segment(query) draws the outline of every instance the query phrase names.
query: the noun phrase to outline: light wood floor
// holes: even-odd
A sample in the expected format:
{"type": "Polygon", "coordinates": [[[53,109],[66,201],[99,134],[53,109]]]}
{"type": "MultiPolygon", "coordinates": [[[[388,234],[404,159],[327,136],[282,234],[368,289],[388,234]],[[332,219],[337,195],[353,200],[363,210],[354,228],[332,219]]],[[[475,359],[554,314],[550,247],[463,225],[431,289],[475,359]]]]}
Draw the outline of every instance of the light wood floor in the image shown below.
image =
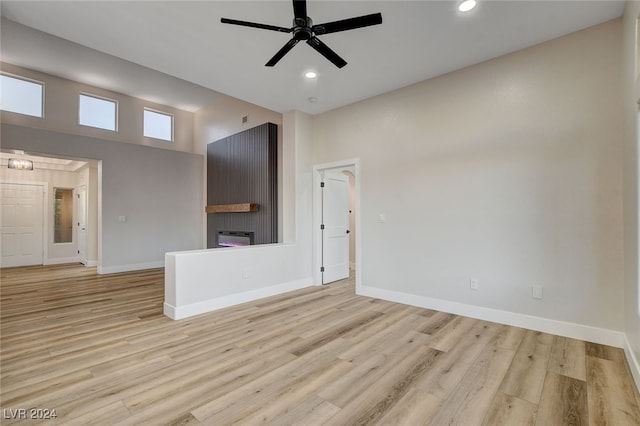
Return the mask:
{"type": "Polygon", "coordinates": [[[17,409],[26,409],[26,416],[47,414],[29,409],[55,410],[55,420],[41,420],[46,424],[250,424],[265,423],[283,425],[321,424],[338,425],[373,424],[396,425],[640,425],[640,413],[637,393],[620,349],[354,295],[352,280],[306,289],[175,322],[163,316],[163,270],[98,276],[92,268],[65,266],[1,269],[1,392],[2,424],[18,423],[17,409]]]}

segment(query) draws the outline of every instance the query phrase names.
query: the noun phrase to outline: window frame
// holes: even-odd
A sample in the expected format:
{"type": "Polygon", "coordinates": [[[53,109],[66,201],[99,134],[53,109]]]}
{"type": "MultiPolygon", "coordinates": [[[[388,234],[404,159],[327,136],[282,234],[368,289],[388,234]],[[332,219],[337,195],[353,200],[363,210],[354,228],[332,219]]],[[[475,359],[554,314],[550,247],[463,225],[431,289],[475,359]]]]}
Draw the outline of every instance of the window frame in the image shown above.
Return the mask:
{"type": "Polygon", "coordinates": [[[148,107],[143,107],[142,122],[143,137],[164,142],[175,142],[175,116],[174,114],[148,107]],[[159,138],[152,136],[147,136],[145,133],[145,113],[146,111],[156,114],[170,117],[171,120],[170,139],[159,138]]]}
{"type": "Polygon", "coordinates": [[[41,87],[40,106],[40,116],[33,115],[15,111],[8,110],[2,109],[0,106],[0,111],[7,113],[19,114],[23,116],[31,117],[41,119],[45,119],[45,90],[46,86],[44,81],[37,80],[32,78],[26,77],[8,72],[0,71],[0,76],[3,76],[30,83],[38,85],[41,87]]]}
{"type": "Polygon", "coordinates": [[[119,130],[119,104],[118,100],[86,92],[80,91],[78,94],[78,125],[85,127],[113,132],[117,133],[119,130]],[[110,129],[102,127],[93,126],[88,124],[84,124],[80,122],[81,107],[81,103],[80,101],[82,96],[100,100],[113,103],[115,105],[114,116],[114,129],[110,129]]]}

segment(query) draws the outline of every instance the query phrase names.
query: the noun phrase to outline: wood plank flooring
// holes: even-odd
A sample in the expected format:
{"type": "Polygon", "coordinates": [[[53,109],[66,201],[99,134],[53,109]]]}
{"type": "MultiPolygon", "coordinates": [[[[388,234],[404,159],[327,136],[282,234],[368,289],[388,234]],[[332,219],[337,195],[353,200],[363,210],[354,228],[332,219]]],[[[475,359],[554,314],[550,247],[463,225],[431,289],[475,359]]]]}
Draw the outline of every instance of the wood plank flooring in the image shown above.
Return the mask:
{"type": "Polygon", "coordinates": [[[620,349],[355,295],[353,280],[301,290],[178,321],[168,319],[162,315],[164,277],[162,269],[98,276],[94,269],[72,265],[0,269],[1,334],[0,364],[2,424],[134,425],[193,424],[355,425],[360,424],[403,425],[640,425],[639,397],[620,349]],[[56,418],[43,419],[55,411],[56,418]]]}

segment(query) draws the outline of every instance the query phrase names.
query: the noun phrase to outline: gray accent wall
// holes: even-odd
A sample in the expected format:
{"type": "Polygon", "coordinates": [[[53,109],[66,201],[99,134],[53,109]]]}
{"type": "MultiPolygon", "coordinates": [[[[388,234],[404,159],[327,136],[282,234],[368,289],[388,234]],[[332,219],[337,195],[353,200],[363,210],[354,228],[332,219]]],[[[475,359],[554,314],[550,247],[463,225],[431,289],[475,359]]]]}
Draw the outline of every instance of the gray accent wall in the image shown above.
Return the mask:
{"type": "Polygon", "coordinates": [[[202,156],[194,154],[150,147],[3,123],[1,144],[3,149],[20,149],[30,153],[101,160],[101,234],[99,246],[101,272],[112,272],[164,265],[164,252],[203,248],[202,197],[204,176],[202,156]]]}
{"type": "Polygon", "coordinates": [[[254,232],[255,244],[276,243],[278,238],[277,171],[277,125],[272,123],[265,124],[249,129],[211,143],[207,147],[207,205],[217,205],[251,203],[258,204],[258,212],[212,213],[207,214],[207,247],[215,247],[217,231],[233,231],[254,232]]]}

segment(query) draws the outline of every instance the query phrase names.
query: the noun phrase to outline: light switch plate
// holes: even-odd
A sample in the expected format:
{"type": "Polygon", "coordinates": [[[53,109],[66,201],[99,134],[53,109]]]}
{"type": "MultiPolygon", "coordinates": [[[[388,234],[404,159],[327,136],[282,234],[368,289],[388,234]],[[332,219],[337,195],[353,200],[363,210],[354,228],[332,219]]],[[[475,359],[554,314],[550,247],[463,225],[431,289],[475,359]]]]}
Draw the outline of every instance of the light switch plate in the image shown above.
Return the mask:
{"type": "Polygon", "coordinates": [[[532,297],[535,299],[542,299],[543,297],[543,287],[541,286],[536,285],[532,286],[532,297]]]}

